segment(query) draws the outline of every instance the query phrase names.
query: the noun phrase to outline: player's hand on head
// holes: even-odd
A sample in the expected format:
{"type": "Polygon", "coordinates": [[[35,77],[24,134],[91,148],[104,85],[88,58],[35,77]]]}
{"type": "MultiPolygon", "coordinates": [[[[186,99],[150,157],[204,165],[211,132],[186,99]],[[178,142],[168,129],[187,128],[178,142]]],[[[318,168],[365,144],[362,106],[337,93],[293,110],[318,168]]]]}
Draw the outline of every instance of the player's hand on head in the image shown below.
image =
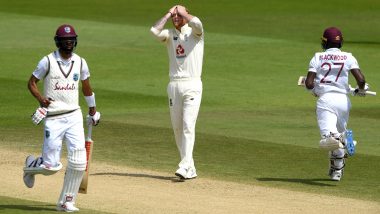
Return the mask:
{"type": "Polygon", "coordinates": [[[177,7],[179,15],[180,14],[187,14],[188,13],[187,9],[183,6],[182,5],[178,5],[177,7]]]}
{"type": "Polygon", "coordinates": [[[177,5],[175,5],[171,8],[170,8],[168,12],[171,13],[172,17],[173,15],[174,14],[177,7],[177,5]]]}
{"type": "Polygon", "coordinates": [[[101,116],[100,112],[96,112],[93,114],[89,113],[86,118],[87,124],[87,125],[91,125],[95,126],[99,124],[100,120],[100,116],[101,116]]]}

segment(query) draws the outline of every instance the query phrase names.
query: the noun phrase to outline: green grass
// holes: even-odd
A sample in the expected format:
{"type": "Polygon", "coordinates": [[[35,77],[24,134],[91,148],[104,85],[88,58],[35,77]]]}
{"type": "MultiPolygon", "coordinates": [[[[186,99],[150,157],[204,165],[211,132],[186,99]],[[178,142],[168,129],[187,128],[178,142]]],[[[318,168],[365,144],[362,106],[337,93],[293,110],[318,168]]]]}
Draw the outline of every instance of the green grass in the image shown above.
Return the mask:
{"type": "MultiPolygon", "coordinates": [[[[348,160],[344,177],[341,182],[332,182],[326,179],[327,163],[326,153],[318,149],[319,133],[315,116],[315,99],[295,84],[299,76],[306,74],[308,64],[315,51],[320,51],[319,39],[323,29],[329,26],[337,26],[342,29],[345,40],[343,49],[354,53],[373,91],[380,91],[376,83],[380,81],[379,68],[379,28],[375,27],[380,20],[380,3],[373,1],[335,1],[341,7],[328,7],[329,1],[268,1],[257,3],[248,0],[235,2],[227,1],[213,1],[188,3],[191,12],[200,17],[205,27],[205,54],[203,72],[204,93],[197,128],[196,144],[194,154],[199,176],[318,193],[380,201],[380,190],[378,185],[380,156],[380,126],[379,97],[351,98],[353,106],[349,123],[359,143],[356,155],[348,160]]],[[[168,62],[166,49],[150,35],[149,28],[175,1],[169,1],[159,4],[154,1],[75,1],[66,1],[59,4],[49,1],[39,1],[40,5],[25,0],[0,2],[0,28],[5,29],[0,35],[0,57],[2,61],[0,76],[0,113],[0,146],[27,152],[41,152],[42,127],[34,127],[30,121],[30,115],[38,104],[27,91],[26,83],[37,63],[43,56],[54,50],[53,35],[57,26],[63,23],[72,23],[80,36],[77,53],[86,58],[91,70],[91,82],[96,93],[98,109],[102,114],[102,121],[93,134],[96,141],[94,159],[110,163],[164,171],[174,171],[179,159],[172,133],[167,105],[166,88],[168,77],[168,62]]]]}
{"type": "MultiPolygon", "coordinates": [[[[24,214],[27,213],[35,213],[42,214],[57,213],[55,204],[37,202],[35,201],[17,199],[8,197],[0,196],[0,213],[24,214]]],[[[107,214],[107,212],[101,212],[93,210],[85,209],[80,209],[80,213],[89,214],[107,214]]]]}

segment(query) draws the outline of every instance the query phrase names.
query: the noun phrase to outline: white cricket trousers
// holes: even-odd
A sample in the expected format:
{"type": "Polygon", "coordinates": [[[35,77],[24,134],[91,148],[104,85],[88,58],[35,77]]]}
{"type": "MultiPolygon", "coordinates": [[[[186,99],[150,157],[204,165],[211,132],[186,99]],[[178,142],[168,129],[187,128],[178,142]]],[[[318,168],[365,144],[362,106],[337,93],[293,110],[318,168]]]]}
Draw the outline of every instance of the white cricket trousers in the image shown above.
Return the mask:
{"type": "Polygon", "coordinates": [[[351,103],[349,98],[346,94],[338,93],[334,93],[328,92],[330,93],[323,94],[317,101],[317,107],[316,111],[318,123],[320,131],[321,137],[326,136],[330,134],[330,132],[335,133],[341,133],[346,131],[348,121],[349,117],[349,112],[351,108],[351,103]]]}
{"type": "Polygon", "coordinates": [[[167,89],[169,101],[169,105],[171,120],[172,125],[175,137],[176,144],[179,151],[181,160],[178,167],[188,169],[192,167],[195,168],[194,164],[193,155],[193,151],[195,140],[195,127],[201,102],[202,94],[202,81],[199,79],[187,79],[185,80],[182,79],[178,80],[171,80],[168,85],[167,89]]]}
{"type": "Polygon", "coordinates": [[[71,151],[76,148],[85,148],[85,138],[84,133],[82,113],[80,109],[76,110],[77,111],[60,116],[49,118],[47,118],[45,122],[43,152],[42,156],[44,165],[49,166],[55,166],[60,160],[61,153],[62,147],[62,141],[66,141],[67,151],[71,151]]]}

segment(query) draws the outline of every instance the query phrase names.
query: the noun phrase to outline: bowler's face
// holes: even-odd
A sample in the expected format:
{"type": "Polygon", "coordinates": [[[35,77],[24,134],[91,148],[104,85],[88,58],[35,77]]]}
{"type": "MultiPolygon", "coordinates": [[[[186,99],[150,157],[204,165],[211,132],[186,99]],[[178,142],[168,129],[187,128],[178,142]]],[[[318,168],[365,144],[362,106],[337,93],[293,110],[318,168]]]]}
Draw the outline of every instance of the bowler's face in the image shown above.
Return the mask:
{"type": "Polygon", "coordinates": [[[180,30],[181,27],[185,24],[184,21],[183,17],[181,15],[180,16],[176,10],[175,11],[173,14],[172,19],[173,25],[174,25],[176,29],[180,30]]]}

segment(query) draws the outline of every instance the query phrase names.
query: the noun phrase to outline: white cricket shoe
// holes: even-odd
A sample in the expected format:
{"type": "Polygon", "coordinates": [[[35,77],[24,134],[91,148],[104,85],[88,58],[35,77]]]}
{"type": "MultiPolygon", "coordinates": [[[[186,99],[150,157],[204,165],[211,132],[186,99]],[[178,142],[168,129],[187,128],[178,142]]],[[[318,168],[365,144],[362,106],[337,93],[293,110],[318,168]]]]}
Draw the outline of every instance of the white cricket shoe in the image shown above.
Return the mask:
{"type": "Polygon", "coordinates": [[[342,177],[343,171],[344,170],[333,170],[330,174],[330,176],[331,180],[336,181],[340,181],[342,177]]]}
{"type": "Polygon", "coordinates": [[[188,168],[190,169],[180,168],[175,172],[175,175],[182,179],[192,179],[197,177],[196,170],[196,169],[192,167],[188,168]]]}
{"type": "Polygon", "coordinates": [[[62,204],[58,204],[56,208],[57,211],[70,212],[75,212],[80,210],[76,207],[75,207],[73,202],[66,202],[62,204]]]}
{"type": "MultiPolygon", "coordinates": [[[[35,180],[35,174],[26,173],[25,170],[23,174],[23,179],[24,183],[28,188],[32,188],[34,186],[35,180]]],[[[30,167],[30,166],[35,159],[33,155],[29,155],[29,157],[28,155],[25,161],[25,167],[30,167]]]]}
{"type": "Polygon", "coordinates": [[[195,168],[191,167],[192,168],[188,168],[190,169],[188,170],[186,175],[187,179],[192,179],[197,177],[196,170],[195,168]]]}

